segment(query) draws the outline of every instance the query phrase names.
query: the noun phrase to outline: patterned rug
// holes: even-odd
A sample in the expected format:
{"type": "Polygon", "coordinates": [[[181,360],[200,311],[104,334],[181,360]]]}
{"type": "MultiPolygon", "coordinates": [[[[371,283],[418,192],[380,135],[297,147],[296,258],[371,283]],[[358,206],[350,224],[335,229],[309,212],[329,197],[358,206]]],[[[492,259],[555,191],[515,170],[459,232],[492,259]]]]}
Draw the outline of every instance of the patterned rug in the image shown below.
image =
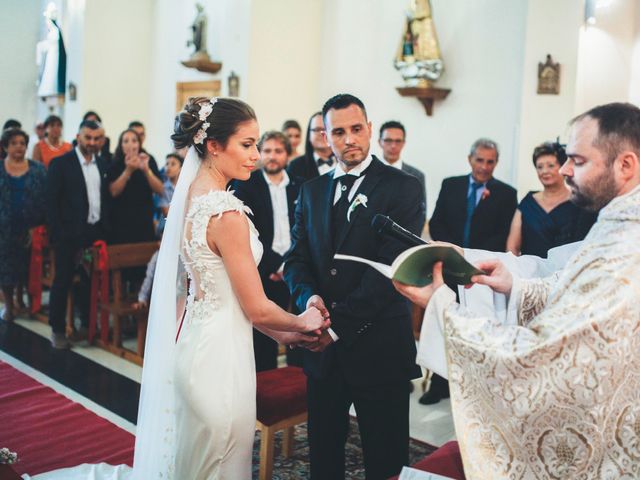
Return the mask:
{"type": "MultiPolygon", "coordinates": [[[[309,462],[307,438],[307,423],[295,427],[295,438],[293,455],[287,459],[280,455],[282,442],[282,431],[276,433],[275,438],[274,459],[273,480],[301,480],[309,478],[309,462]]],[[[349,433],[346,446],[346,477],[350,480],[364,480],[365,478],[361,447],[361,443],[356,419],[351,417],[349,433]]],[[[410,465],[436,450],[436,447],[414,439],[410,439],[409,449],[410,465]]],[[[258,480],[259,463],[260,433],[257,432],[254,444],[253,455],[253,479],[258,480]]]]}

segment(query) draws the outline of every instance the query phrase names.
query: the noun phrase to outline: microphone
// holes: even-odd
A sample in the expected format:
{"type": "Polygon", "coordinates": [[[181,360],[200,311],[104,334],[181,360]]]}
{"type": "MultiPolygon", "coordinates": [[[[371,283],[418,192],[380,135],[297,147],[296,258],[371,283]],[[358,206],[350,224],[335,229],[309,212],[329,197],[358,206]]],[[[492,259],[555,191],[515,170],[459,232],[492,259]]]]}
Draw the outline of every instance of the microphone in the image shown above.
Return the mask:
{"type": "Polygon", "coordinates": [[[411,246],[411,247],[428,244],[427,242],[396,223],[390,217],[380,214],[375,214],[371,223],[372,228],[378,233],[393,237],[393,238],[411,246]]]}

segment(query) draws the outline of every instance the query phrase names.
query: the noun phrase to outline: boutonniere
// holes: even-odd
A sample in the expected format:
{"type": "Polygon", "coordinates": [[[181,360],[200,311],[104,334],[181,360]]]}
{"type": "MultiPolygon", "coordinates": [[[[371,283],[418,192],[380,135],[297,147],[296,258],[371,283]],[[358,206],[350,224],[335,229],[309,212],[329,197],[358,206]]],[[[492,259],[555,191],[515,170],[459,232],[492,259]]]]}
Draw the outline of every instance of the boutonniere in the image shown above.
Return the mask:
{"type": "Polygon", "coordinates": [[[363,205],[366,209],[368,199],[366,195],[365,195],[361,193],[356,196],[356,197],[351,204],[348,210],[347,214],[347,218],[348,222],[350,221],[350,217],[351,215],[359,205],[363,205]]]}
{"type": "Polygon", "coordinates": [[[483,191],[481,196],[481,200],[483,200],[487,199],[490,195],[491,193],[490,191],[486,186],[483,191]]]}

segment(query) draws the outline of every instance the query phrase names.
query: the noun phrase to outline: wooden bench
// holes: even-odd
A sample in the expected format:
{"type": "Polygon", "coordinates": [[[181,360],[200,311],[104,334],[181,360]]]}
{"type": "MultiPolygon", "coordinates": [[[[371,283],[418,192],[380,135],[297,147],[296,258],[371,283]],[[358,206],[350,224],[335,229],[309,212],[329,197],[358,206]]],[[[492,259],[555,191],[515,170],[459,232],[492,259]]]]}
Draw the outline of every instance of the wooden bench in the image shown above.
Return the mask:
{"type": "MultiPolygon", "coordinates": [[[[154,253],[159,249],[159,242],[150,242],[126,244],[107,246],[109,280],[111,297],[108,303],[98,300],[97,311],[99,318],[105,310],[110,317],[112,325],[111,340],[109,340],[109,325],[101,325],[100,338],[95,341],[97,345],[113,353],[137,364],[142,365],[147,325],[148,310],[134,310],[133,305],[137,300],[137,292],[127,293],[124,288],[122,276],[123,270],[134,267],[146,267],[154,253]],[[122,346],[122,319],[127,317],[135,317],[137,325],[137,344],[135,352],[122,346]]],[[[100,265],[97,250],[93,256],[93,268],[97,269],[100,265]]]]}

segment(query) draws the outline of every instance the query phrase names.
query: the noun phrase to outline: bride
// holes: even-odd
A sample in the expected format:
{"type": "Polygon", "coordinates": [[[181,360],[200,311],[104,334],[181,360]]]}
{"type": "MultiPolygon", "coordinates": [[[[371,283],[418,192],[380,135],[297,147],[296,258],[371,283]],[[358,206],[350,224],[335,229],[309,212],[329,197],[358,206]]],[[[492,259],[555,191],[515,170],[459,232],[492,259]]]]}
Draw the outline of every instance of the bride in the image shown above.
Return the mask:
{"type": "Polygon", "coordinates": [[[133,470],[120,466],[114,469],[103,464],[62,470],[34,478],[132,478],[136,480],[161,479],[226,479],[235,480],[250,479],[256,416],[256,386],[252,328],[257,328],[282,344],[301,345],[315,341],[321,330],[329,327],[329,320],[313,307],[296,317],[281,309],[265,296],[257,269],[262,253],[257,232],[245,214],[247,208],[225,187],[233,179],[247,180],[259,157],[256,144],[259,137],[258,123],[251,107],[237,99],[193,97],[176,118],[173,140],[176,148],[190,147],[171,203],[154,278],[142,381],[133,470]],[[175,295],[179,251],[190,279],[189,295],[185,306],[175,295]]]}

